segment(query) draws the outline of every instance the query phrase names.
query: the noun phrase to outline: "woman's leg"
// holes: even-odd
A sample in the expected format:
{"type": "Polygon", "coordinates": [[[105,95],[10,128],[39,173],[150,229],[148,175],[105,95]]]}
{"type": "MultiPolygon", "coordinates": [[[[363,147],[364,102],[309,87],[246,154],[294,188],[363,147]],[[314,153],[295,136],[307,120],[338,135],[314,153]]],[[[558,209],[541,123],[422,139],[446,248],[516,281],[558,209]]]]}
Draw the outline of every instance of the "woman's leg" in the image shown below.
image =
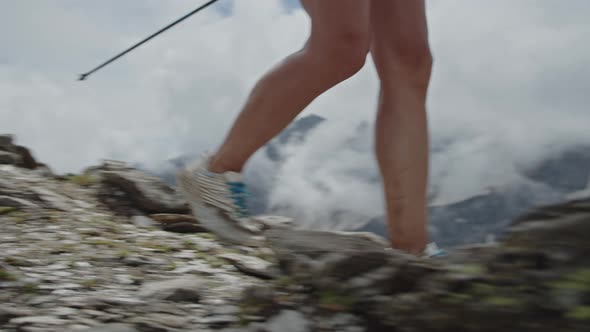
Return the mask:
{"type": "Polygon", "coordinates": [[[356,73],[364,64],[370,43],[369,22],[369,2],[362,0],[303,0],[303,5],[311,18],[312,26],[310,38],[302,50],[290,56],[268,73],[257,83],[225,140],[213,158],[209,170],[214,172],[241,171],[245,163],[256,151],[284,129],[304,108],[325,91],[356,73]]]}
{"type": "Polygon", "coordinates": [[[383,179],[386,199],[388,225],[393,247],[415,253],[422,253],[428,241],[426,225],[426,196],[428,172],[428,133],[425,103],[432,65],[432,58],[429,49],[424,0],[371,0],[371,24],[373,36],[371,51],[381,83],[376,129],[376,155],[383,179]]]}

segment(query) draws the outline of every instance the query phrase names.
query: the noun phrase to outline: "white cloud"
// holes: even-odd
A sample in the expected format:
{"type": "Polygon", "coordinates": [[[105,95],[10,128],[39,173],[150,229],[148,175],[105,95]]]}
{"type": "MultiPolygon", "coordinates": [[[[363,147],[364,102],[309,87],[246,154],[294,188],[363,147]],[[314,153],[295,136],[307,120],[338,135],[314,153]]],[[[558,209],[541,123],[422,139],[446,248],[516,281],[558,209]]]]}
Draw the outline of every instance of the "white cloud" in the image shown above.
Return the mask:
{"type": "MultiPolygon", "coordinates": [[[[152,164],[185,153],[193,153],[217,147],[258,76],[302,45],[309,30],[307,18],[301,10],[288,11],[276,0],[235,1],[231,17],[209,9],[184,22],[91,77],[87,82],[76,82],[75,77],[200,4],[195,2],[171,1],[122,2],[113,0],[97,2],[67,0],[52,2],[22,0],[5,3],[0,14],[0,43],[5,46],[0,57],[0,131],[16,134],[19,141],[33,148],[39,158],[60,171],[75,171],[108,157],[152,164]]],[[[590,48],[586,42],[590,29],[587,19],[589,1],[483,1],[428,1],[428,15],[435,66],[428,104],[433,140],[453,140],[449,154],[432,159],[432,181],[449,201],[472,194],[490,185],[512,180],[514,164],[527,164],[556,149],[590,139],[587,87],[590,83],[590,48]]],[[[380,189],[351,174],[353,170],[375,171],[371,132],[366,134],[364,151],[340,151],[344,139],[363,120],[373,121],[378,82],[370,62],[358,75],[317,99],[304,113],[317,113],[330,119],[314,133],[285,168],[275,199],[291,201],[297,209],[316,217],[322,213],[311,184],[321,177],[332,193],[322,198],[334,210],[343,206],[360,215],[381,214],[380,189]]]]}

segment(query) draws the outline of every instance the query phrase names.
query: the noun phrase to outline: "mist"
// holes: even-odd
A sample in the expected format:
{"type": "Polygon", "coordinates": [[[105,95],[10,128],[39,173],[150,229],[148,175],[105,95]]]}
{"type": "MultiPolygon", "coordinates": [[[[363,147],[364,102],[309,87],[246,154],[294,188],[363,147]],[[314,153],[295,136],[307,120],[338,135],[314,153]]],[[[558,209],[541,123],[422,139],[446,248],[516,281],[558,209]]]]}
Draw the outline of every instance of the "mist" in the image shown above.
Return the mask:
{"type": "MultiPolygon", "coordinates": [[[[182,1],[127,3],[104,1],[99,4],[69,0],[51,4],[28,1],[6,3],[0,15],[0,42],[7,46],[0,57],[0,131],[16,134],[19,143],[32,147],[37,157],[58,172],[76,172],[107,157],[146,165],[155,170],[164,167],[168,159],[217,148],[257,79],[280,60],[303,45],[309,31],[309,20],[301,10],[274,0],[234,1],[201,13],[82,83],[75,81],[78,75],[199,5],[182,1]]],[[[590,8],[588,1],[461,1],[445,2],[427,1],[431,45],[435,63],[427,104],[433,152],[430,173],[430,192],[437,191],[437,204],[448,204],[496,187],[512,185],[523,180],[518,170],[574,145],[590,142],[587,88],[590,84],[590,47],[586,42],[590,27],[587,18],[590,8]]],[[[383,213],[383,199],[373,149],[373,132],[378,81],[369,56],[365,69],[317,99],[301,115],[317,114],[327,119],[300,144],[288,147],[291,156],[280,169],[274,170],[270,198],[273,210],[298,217],[305,226],[346,228],[383,213]],[[335,221],[326,226],[325,219],[335,221]]],[[[263,174],[265,167],[272,167],[260,150],[247,166],[249,172],[263,174]]]]}

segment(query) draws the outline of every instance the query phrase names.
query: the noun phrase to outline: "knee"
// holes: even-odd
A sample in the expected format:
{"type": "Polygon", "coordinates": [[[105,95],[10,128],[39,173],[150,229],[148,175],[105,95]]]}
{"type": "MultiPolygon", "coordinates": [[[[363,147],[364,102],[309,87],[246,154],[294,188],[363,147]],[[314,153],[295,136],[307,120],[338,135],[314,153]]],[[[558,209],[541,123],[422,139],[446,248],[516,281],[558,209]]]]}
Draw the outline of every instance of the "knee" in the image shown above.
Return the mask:
{"type": "Polygon", "coordinates": [[[382,84],[397,84],[404,82],[421,89],[427,88],[430,80],[433,62],[433,57],[427,44],[417,44],[407,43],[409,44],[399,43],[401,44],[391,46],[385,49],[373,48],[373,57],[382,84]]]}
{"type": "Polygon", "coordinates": [[[356,73],[364,66],[369,49],[370,43],[370,38],[368,32],[352,31],[343,31],[336,35],[326,39],[323,43],[310,46],[310,52],[318,65],[320,70],[330,73],[337,80],[343,80],[348,78],[356,73]]]}

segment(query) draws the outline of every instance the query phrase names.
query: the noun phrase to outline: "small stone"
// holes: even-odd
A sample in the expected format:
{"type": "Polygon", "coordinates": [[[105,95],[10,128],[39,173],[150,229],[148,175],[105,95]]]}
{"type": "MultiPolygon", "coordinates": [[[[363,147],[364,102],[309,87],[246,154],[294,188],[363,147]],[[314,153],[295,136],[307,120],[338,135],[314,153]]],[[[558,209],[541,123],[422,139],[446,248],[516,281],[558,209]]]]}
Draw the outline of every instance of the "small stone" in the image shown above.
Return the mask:
{"type": "Polygon", "coordinates": [[[66,264],[62,263],[56,263],[45,267],[46,269],[51,270],[62,270],[67,269],[70,267],[66,264]]]}
{"type": "Polygon", "coordinates": [[[18,155],[14,153],[4,151],[0,151],[0,164],[4,164],[13,165],[19,164],[21,161],[21,157],[18,155]]]}
{"type": "Polygon", "coordinates": [[[68,307],[60,307],[51,310],[51,314],[52,314],[59,317],[65,317],[74,315],[78,313],[78,310],[68,307]]]}
{"type": "Polygon", "coordinates": [[[163,230],[170,232],[181,233],[196,233],[207,232],[207,230],[201,226],[197,224],[185,222],[180,222],[178,223],[166,224],[163,226],[163,230]]]}
{"type": "Polygon", "coordinates": [[[23,308],[4,306],[6,305],[0,305],[0,325],[4,324],[10,320],[10,319],[27,316],[33,316],[34,314],[32,310],[23,308]]]}
{"type": "Polygon", "coordinates": [[[120,324],[116,323],[118,324],[108,324],[96,326],[92,328],[83,331],[86,332],[139,332],[133,325],[125,324],[120,324]]]}
{"type": "MultiPolygon", "coordinates": [[[[24,199],[14,197],[6,196],[1,196],[0,194],[0,206],[8,207],[21,208],[40,208],[38,205],[28,201],[24,199]]],[[[0,153],[2,153],[1,150],[0,153]]]]}
{"type": "Polygon", "coordinates": [[[152,227],[156,225],[156,222],[152,219],[148,217],[139,215],[137,215],[132,217],[131,216],[131,220],[135,226],[140,227],[149,228],[147,227],[152,227]]]}
{"type": "Polygon", "coordinates": [[[231,262],[237,269],[246,274],[265,279],[274,279],[277,275],[276,271],[270,269],[272,263],[262,259],[256,257],[252,257],[238,254],[229,253],[219,255],[220,258],[223,258],[231,262]]]}
{"type": "Polygon", "coordinates": [[[239,307],[231,305],[223,305],[221,306],[217,306],[213,307],[211,312],[210,315],[237,315],[240,311],[239,307]]]}
{"type": "Polygon", "coordinates": [[[9,321],[10,324],[21,325],[31,324],[48,325],[63,325],[69,322],[66,320],[60,319],[54,316],[45,315],[47,316],[30,316],[26,317],[14,318],[9,321]]]}
{"type": "Polygon", "coordinates": [[[311,324],[309,320],[305,318],[302,314],[296,311],[290,310],[283,310],[276,316],[270,319],[266,324],[266,331],[271,332],[306,332],[311,331],[311,324]]]}
{"type": "Polygon", "coordinates": [[[142,286],[138,293],[140,297],[145,298],[165,300],[180,302],[199,302],[203,288],[205,284],[202,279],[195,276],[188,276],[185,277],[169,280],[147,283],[142,286]]]}
{"type": "Polygon", "coordinates": [[[185,223],[198,224],[197,220],[192,216],[191,215],[177,214],[153,214],[149,215],[149,217],[154,220],[164,225],[179,223],[185,223]]]}
{"type": "Polygon", "coordinates": [[[235,315],[216,315],[214,316],[207,317],[199,320],[200,323],[206,324],[212,327],[218,327],[223,326],[239,321],[239,318],[235,315]]]}
{"type": "Polygon", "coordinates": [[[74,266],[82,268],[87,268],[92,267],[92,264],[88,262],[76,262],[75,261],[74,266]]]}
{"type": "Polygon", "coordinates": [[[131,285],[135,283],[135,281],[128,275],[115,275],[114,278],[121,284],[127,285],[131,285]]]}

